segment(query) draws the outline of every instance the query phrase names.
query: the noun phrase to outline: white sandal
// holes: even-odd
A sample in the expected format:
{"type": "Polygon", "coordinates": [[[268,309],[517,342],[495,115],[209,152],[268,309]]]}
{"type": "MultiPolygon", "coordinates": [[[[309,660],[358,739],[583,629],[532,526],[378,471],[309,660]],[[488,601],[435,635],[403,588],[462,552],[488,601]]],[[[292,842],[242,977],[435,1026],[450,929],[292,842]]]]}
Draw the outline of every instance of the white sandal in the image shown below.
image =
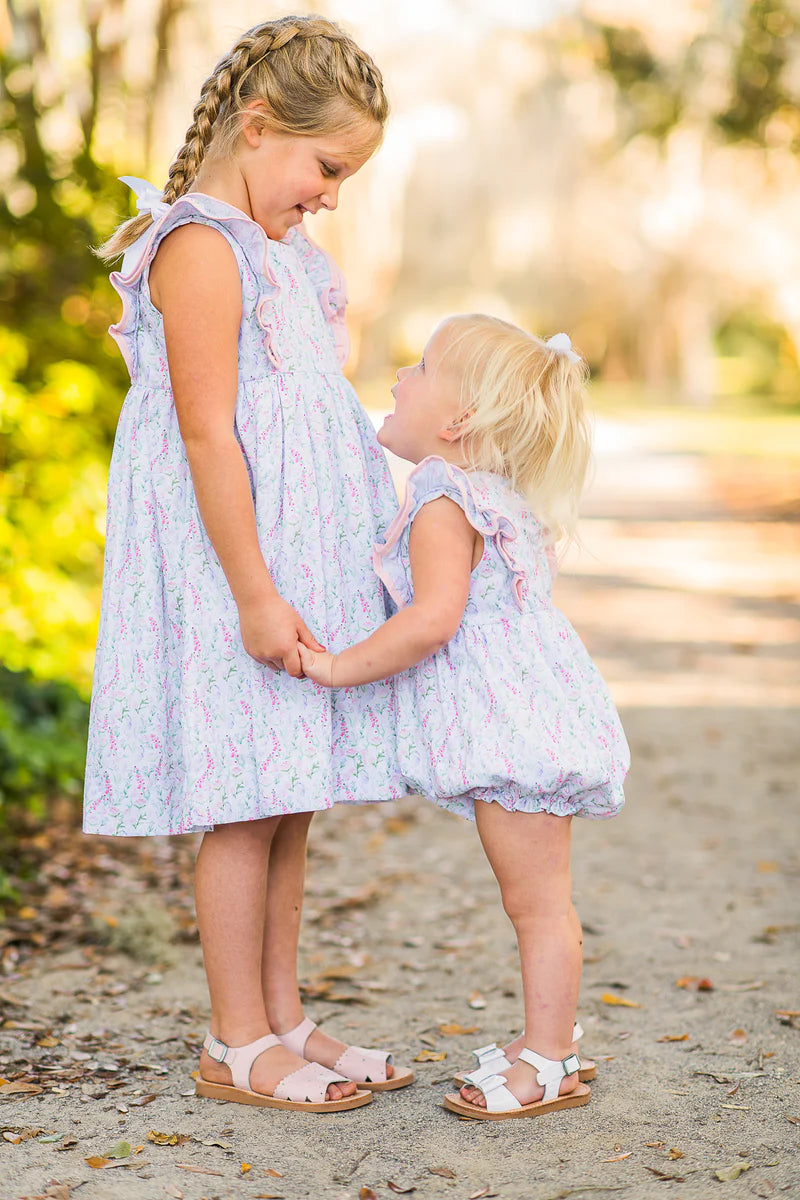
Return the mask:
{"type": "Polygon", "coordinates": [[[195,1091],[197,1096],[266,1107],[311,1112],[336,1112],[359,1107],[371,1102],[372,1096],[368,1090],[357,1090],[353,1095],[337,1100],[325,1100],[327,1089],[333,1083],[350,1082],[346,1076],[339,1075],[315,1063],[308,1063],[281,1079],[271,1096],[253,1091],[250,1086],[250,1075],[254,1061],[261,1053],[283,1043],[276,1035],[267,1035],[249,1044],[237,1047],[228,1046],[208,1033],[203,1044],[210,1058],[229,1067],[233,1085],[225,1085],[198,1078],[195,1091]]]}
{"type": "MultiPolygon", "coordinates": [[[[333,1070],[341,1072],[349,1080],[355,1081],[371,1091],[386,1091],[404,1087],[412,1083],[415,1077],[413,1070],[396,1071],[391,1077],[387,1077],[386,1067],[393,1064],[393,1054],[355,1046],[348,1046],[335,1063],[333,1070]]],[[[300,1057],[306,1058],[305,1048],[309,1038],[318,1026],[309,1018],[305,1018],[299,1025],[286,1033],[277,1035],[282,1044],[300,1057]]]]}
{"type": "Polygon", "coordinates": [[[459,1094],[447,1094],[444,1099],[444,1107],[460,1115],[482,1120],[497,1120],[542,1115],[548,1112],[581,1106],[589,1102],[591,1091],[585,1084],[579,1082],[572,1091],[559,1096],[560,1081],[565,1077],[576,1073],[581,1065],[577,1054],[571,1052],[564,1060],[550,1060],[524,1047],[518,1058],[537,1069],[537,1082],[545,1087],[544,1094],[541,1100],[523,1105],[508,1088],[506,1076],[492,1073],[474,1085],[486,1098],[486,1108],[467,1102],[459,1094]]]}
{"type": "MultiPolygon", "coordinates": [[[[470,1085],[476,1086],[478,1082],[492,1074],[497,1074],[508,1069],[513,1065],[499,1046],[495,1042],[471,1051],[479,1064],[472,1072],[455,1074],[453,1080],[459,1087],[470,1085]]],[[[595,1079],[597,1074],[596,1065],[592,1060],[583,1060],[578,1073],[579,1082],[588,1082],[595,1079]]],[[[572,1040],[576,1043],[585,1033],[580,1024],[576,1022],[573,1029],[572,1040]]]]}

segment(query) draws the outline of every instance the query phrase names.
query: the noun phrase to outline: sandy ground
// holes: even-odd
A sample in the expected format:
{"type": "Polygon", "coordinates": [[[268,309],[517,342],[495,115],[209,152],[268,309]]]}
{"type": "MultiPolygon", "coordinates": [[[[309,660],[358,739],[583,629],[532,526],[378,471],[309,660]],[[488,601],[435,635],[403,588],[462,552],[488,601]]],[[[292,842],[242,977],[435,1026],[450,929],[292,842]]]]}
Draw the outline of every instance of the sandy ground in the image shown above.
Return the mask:
{"type": "MultiPolygon", "coordinates": [[[[599,1061],[590,1106],[540,1119],[489,1124],[459,1120],[440,1106],[452,1072],[468,1064],[470,1048],[517,1032],[522,1010],[514,940],[472,826],[415,799],[393,805],[321,815],[313,825],[302,964],[309,1014],[349,1040],[393,1049],[402,1064],[428,1050],[435,1060],[416,1063],[417,1083],[356,1112],[318,1117],[268,1112],[193,1098],[191,1077],[207,1018],[204,982],[196,942],[165,946],[160,964],[79,945],[37,956],[1,980],[0,1077],[28,1074],[45,1089],[28,1097],[0,1094],[0,1200],[39,1196],[88,1200],[177,1197],[349,1200],[406,1193],[422,1200],[496,1196],[506,1200],[606,1197],[800,1196],[800,989],[798,985],[800,830],[797,810],[800,592],[799,525],[765,518],[758,509],[734,516],[707,461],[663,453],[610,424],[601,430],[601,469],[587,508],[584,554],[571,560],[558,585],[559,599],[610,682],[634,753],[626,810],[612,822],[575,824],[576,901],[585,926],[585,966],[579,1015],[586,1031],[582,1049],[599,1061]],[[104,1156],[124,1140],[131,1154],[95,1169],[85,1159],[104,1156]],[[176,1146],[153,1144],[150,1132],[181,1135],[176,1146]]],[[[118,916],[141,902],[162,903],[123,871],[106,886],[105,910],[118,916]]]]}

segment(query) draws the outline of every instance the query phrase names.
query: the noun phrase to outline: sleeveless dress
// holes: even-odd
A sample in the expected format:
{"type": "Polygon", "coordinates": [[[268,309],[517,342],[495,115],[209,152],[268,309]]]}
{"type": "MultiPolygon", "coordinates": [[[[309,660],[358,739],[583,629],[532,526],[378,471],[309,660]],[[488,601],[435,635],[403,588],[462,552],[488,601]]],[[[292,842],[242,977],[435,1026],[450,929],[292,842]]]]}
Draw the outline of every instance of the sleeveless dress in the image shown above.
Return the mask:
{"type": "Polygon", "coordinates": [[[454,638],[440,651],[396,677],[398,767],[408,787],[458,815],[474,819],[474,800],[496,801],[508,810],[604,818],[614,816],[624,804],[622,786],[630,761],[625,735],[606,687],[574,629],[551,601],[552,571],[546,532],[523,498],[498,474],[464,471],[435,456],[422,460],[409,477],[404,503],[374,554],[374,566],[398,609],[414,600],[408,549],[411,524],[424,504],[445,495],[458,504],[484,540],[484,554],[472,573],[469,595],[462,623],[454,638]]]}
{"type": "Polygon", "coordinates": [[[123,300],[123,317],[111,331],[127,362],[132,382],[121,412],[110,469],[105,570],[91,712],[83,827],[89,833],[132,835],[170,834],[209,829],[216,824],[400,797],[405,791],[397,776],[393,748],[395,711],[392,689],[383,682],[332,693],[252,660],[241,643],[236,606],[222,568],[201,522],[172,397],[162,319],[148,295],[148,270],[162,238],[188,221],[214,227],[228,240],[240,268],[243,308],[238,350],[239,377],[234,426],[251,482],[260,545],[275,586],[325,646],[335,651],[370,634],[387,618],[383,591],[370,566],[371,547],[396,508],[396,494],[373,428],[341,370],[347,351],[344,281],[334,263],[297,227],[278,243],[236,207],[201,193],[189,193],[170,206],[153,204],[155,222],[126,255],[122,270],[110,278],[123,300]]]}

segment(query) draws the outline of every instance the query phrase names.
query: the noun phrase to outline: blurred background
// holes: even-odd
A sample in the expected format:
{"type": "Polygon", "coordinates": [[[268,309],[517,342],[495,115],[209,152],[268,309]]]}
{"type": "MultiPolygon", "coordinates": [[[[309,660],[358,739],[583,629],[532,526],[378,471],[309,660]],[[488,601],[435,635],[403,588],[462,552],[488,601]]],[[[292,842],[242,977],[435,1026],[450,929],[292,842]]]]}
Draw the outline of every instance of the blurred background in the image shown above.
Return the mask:
{"type": "MultiPolygon", "coordinates": [[[[79,797],[101,579],[107,463],[128,377],[106,330],[119,312],[103,266],[90,252],[131,209],[118,175],[136,173],[162,185],[205,77],[243,29],[269,16],[315,11],[344,22],[384,71],[394,111],[381,153],[343,189],[340,212],[316,217],[309,230],[342,262],[350,284],[351,379],[378,421],[397,365],[415,360],[435,321],[447,312],[480,308],[545,334],[567,329],[590,363],[597,420],[598,472],[586,506],[589,553],[566,565],[565,604],[609,676],[619,702],[734,703],[731,679],[713,662],[664,659],[688,630],[666,634],[661,658],[634,669],[622,640],[605,643],[591,619],[617,576],[615,610],[634,634],[645,586],[664,589],[709,597],[726,588],[786,606],[796,599],[800,432],[800,3],[790,0],[584,0],[320,0],[313,8],[225,0],[0,0],[0,785],[7,846],[18,819],[39,819],[53,796],[79,797]],[[620,602],[622,577],[635,590],[620,602]]],[[[767,655],[741,693],[750,704],[795,700],[797,624],[785,608],[774,614],[767,655]]],[[[729,635],[758,655],[752,622],[729,635]]],[[[701,640],[711,639],[719,615],[706,605],[701,640]]]]}

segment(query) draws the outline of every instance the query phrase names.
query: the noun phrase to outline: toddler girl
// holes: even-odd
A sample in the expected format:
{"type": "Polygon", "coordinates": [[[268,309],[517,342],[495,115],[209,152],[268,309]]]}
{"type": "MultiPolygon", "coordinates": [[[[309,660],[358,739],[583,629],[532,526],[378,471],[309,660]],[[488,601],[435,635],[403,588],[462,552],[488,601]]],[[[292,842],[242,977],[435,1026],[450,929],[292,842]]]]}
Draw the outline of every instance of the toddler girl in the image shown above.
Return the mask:
{"type": "Polygon", "coordinates": [[[623,804],[622,783],[630,761],[625,738],[606,688],[574,631],[552,603],[553,542],[571,529],[591,452],[583,401],[584,365],[563,333],[545,342],[505,322],[480,315],[449,318],[435,331],[418,365],[398,371],[394,410],[378,433],[380,444],[415,464],[402,506],[374,556],[374,566],[398,609],[382,628],[352,647],[334,654],[301,644],[300,655],[306,675],[327,687],[346,688],[396,675],[398,761],[407,785],[445,808],[474,820],[519,942],[525,1012],[525,1032],[506,1057],[489,1047],[490,1064],[467,1078],[460,1094],[446,1095],[445,1106],[460,1114],[487,1119],[528,1116],[588,1103],[590,1090],[580,1079],[573,1029],[581,968],[581,928],[572,904],[569,857],[571,816],[612,817],[623,804]]]}
{"type": "Polygon", "coordinates": [[[243,36],[204,83],[188,132],[162,192],[134,178],[139,216],[121,226],[101,251],[110,259],[124,251],[123,268],[111,278],[123,299],[123,319],[113,328],[133,381],[121,414],[110,471],[107,550],[86,778],[85,830],[100,834],[145,835],[205,831],[196,866],[196,906],[212,1009],[196,1093],[258,1105],[324,1111],[356,1107],[371,1100],[371,1091],[411,1083],[412,1073],[394,1071],[390,1055],[346,1046],[303,1019],[296,969],[307,830],[312,814],[337,802],[363,803],[404,794],[393,767],[394,707],[389,686],[380,682],[331,696],[303,684],[298,646],[339,648],[375,630],[387,616],[381,586],[370,570],[366,554],[394,508],[394,493],[382,453],[341,367],[347,352],[344,281],[334,263],[301,231],[304,213],[336,208],[340,185],[363,165],[380,143],[388,106],[373,60],[334,24],[316,17],[289,17],[256,26],[243,36]]]}

